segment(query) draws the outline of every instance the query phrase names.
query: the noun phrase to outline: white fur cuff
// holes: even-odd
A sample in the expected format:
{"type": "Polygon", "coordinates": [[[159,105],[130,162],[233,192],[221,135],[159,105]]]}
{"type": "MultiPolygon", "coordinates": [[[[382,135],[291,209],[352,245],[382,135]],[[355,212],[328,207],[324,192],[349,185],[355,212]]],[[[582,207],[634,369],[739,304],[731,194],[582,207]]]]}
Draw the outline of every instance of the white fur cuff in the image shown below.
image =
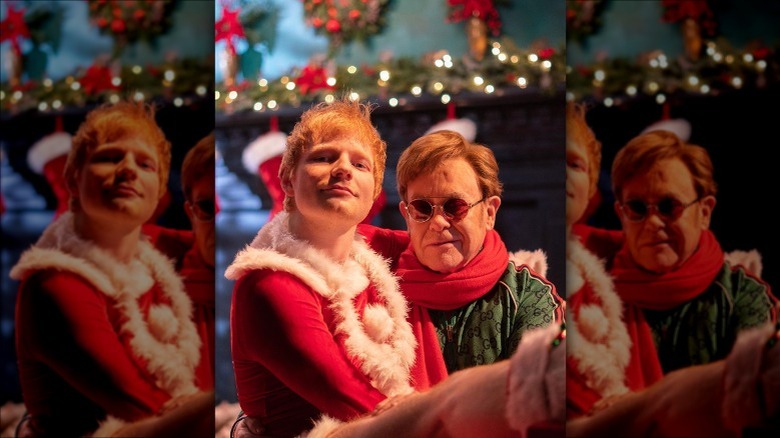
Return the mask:
{"type": "Polygon", "coordinates": [[[764,420],[764,415],[777,415],[780,398],[780,384],[777,380],[780,366],[780,344],[766,350],[766,343],[776,328],[772,322],[762,326],[740,332],[732,351],[727,358],[723,381],[724,391],[722,414],[724,422],[730,430],[739,431],[748,426],[759,424],[764,420]],[[762,412],[761,392],[763,393],[766,412],[762,412]],[[762,375],[762,362],[764,366],[766,376],[762,375]]]}
{"type": "Polygon", "coordinates": [[[316,421],[313,429],[300,435],[298,438],[325,438],[344,423],[325,414],[322,414],[319,420],[316,421]]]}
{"type": "Polygon", "coordinates": [[[565,381],[566,343],[564,338],[558,346],[552,347],[552,342],[560,334],[560,327],[554,324],[543,328],[529,331],[523,337],[520,345],[511,358],[507,389],[507,402],[505,416],[511,428],[520,432],[521,437],[525,437],[529,426],[546,421],[565,421],[565,381]]]}

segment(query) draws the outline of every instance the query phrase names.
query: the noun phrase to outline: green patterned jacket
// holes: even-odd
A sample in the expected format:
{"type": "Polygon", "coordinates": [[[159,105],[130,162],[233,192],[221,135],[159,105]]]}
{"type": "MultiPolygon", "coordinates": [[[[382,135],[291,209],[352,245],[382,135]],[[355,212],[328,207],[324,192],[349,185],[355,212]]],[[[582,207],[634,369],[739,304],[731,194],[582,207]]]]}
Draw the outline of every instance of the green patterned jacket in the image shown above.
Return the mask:
{"type": "Polygon", "coordinates": [[[508,359],[518,346],[522,336],[527,330],[562,322],[563,312],[562,301],[552,284],[544,278],[534,273],[526,266],[515,267],[514,262],[510,261],[505,272],[492,290],[481,298],[463,307],[451,311],[429,310],[430,317],[436,327],[448,372],[452,372],[477,365],[489,364],[504,359],[508,359]]]}
{"type": "Polygon", "coordinates": [[[773,318],[775,299],[767,284],[747,274],[742,267],[732,267],[725,261],[720,273],[706,291],[691,301],[670,310],[660,311],[644,310],[644,314],[653,332],[657,350],[664,373],[687,366],[707,363],[725,358],[730,351],[740,330],[760,325],[773,318]]]}

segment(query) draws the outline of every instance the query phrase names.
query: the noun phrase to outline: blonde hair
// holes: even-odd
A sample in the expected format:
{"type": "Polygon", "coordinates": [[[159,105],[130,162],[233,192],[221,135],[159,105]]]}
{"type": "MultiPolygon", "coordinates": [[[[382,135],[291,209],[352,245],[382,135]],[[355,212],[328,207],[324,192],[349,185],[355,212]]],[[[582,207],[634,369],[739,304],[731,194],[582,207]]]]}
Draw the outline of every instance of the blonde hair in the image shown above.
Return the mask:
{"type": "Polygon", "coordinates": [[[622,191],[626,182],[637,174],[645,172],[654,164],[661,160],[675,158],[680,159],[692,174],[693,184],[699,198],[716,194],[717,186],[713,177],[713,165],[708,153],[703,147],[683,142],[672,131],[658,130],[641,134],[628,142],[617,154],[612,166],[612,178],[613,190],[617,200],[622,202],[622,191]]]}
{"type": "Polygon", "coordinates": [[[204,171],[214,171],[215,161],[215,136],[213,132],[198,141],[195,146],[188,151],[182,163],[181,176],[182,189],[186,200],[191,201],[191,191],[197,180],[202,176],[204,171]]]}
{"type": "MultiPolygon", "coordinates": [[[[373,109],[370,105],[343,98],[332,103],[321,102],[303,113],[300,120],[296,125],[288,137],[279,172],[279,177],[283,182],[291,179],[294,170],[305,152],[313,146],[342,138],[353,138],[358,140],[361,144],[369,146],[373,154],[373,174],[375,182],[374,199],[378,197],[381,192],[386,162],[386,144],[381,138],[378,132],[371,122],[370,116],[373,109]]],[[[294,209],[294,199],[289,197],[285,196],[284,207],[287,212],[294,209]]]]}
{"type": "Polygon", "coordinates": [[[413,142],[401,155],[398,162],[396,175],[399,194],[402,200],[407,201],[406,197],[408,185],[418,177],[423,174],[431,171],[444,160],[456,158],[463,158],[472,168],[476,172],[479,187],[483,197],[500,196],[502,192],[502,185],[498,178],[498,164],[492,151],[484,145],[469,142],[460,134],[454,131],[442,130],[424,135],[413,142]]]}

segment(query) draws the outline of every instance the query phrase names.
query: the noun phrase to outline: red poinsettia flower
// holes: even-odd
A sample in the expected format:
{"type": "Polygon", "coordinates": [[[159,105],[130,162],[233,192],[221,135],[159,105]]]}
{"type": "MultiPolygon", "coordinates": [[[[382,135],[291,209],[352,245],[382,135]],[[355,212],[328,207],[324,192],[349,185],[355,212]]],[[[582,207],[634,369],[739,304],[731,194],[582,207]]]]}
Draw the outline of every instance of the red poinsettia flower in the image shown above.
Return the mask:
{"type": "Polygon", "coordinates": [[[308,94],[320,89],[334,89],[334,87],[327,84],[327,73],[324,67],[313,65],[306,65],[299,76],[295,81],[296,85],[301,93],[302,94],[308,94]]]}
{"type": "Polygon", "coordinates": [[[555,49],[551,48],[546,48],[538,51],[538,56],[543,59],[548,59],[554,55],[555,51],[555,49]]]}
{"type": "Polygon", "coordinates": [[[21,54],[20,40],[23,38],[30,38],[29,30],[24,19],[24,15],[25,11],[23,9],[15,10],[12,5],[8,5],[7,10],[6,19],[0,22],[0,41],[10,40],[15,53],[21,54]]]}
{"type": "Polygon", "coordinates": [[[116,19],[112,21],[111,26],[112,31],[116,33],[121,33],[125,31],[126,29],[126,25],[124,21],[120,19],[116,19]]]}
{"type": "Polygon", "coordinates": [[[339,21],[334,19],[331,19],[327,21],[326,26],[326,30],[332,33],[335,33],[340,31],[341,29],[341,25],[339,21]]]}

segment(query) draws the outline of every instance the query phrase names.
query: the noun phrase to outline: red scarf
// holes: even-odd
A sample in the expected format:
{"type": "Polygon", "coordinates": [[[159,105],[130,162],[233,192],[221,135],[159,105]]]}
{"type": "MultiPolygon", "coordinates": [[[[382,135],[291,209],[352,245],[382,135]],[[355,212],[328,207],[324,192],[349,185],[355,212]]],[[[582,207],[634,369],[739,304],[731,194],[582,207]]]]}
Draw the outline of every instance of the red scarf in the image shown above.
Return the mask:
{"type": "Polygon", "coordinates": [[[436,310],[453,310],[461,307],[485,295],[494,287],[506,269],[508,262],[508,252],[503,242],[495,230],[491,230],[485,237],[483,248],[471,262],[461,270],[447,274],[443,274],[429,270],[418,261],[411,245],[400,255],[396,274],[400,277],[403,291],[412,304],[436,310]]]}
{"type": "Polygon", "coordinates": [[[418,342],[417,357],[412,373],[413,383],[416,389],[424,389],[446,378],[447,372],[436,331],[428,313],[427,308],[439,310],[452,310],[463,306],[483,296],[494,287],[507,267],[508,253],[497,232],[491,230],[486,236],[482,251],[465,267],[459,271],[448,274],[442,274],[429,270],[420,263],[415,255],[411,244],[400,256],[396,273],[400,277],[403,291],[411,305],[408,318],[418,342]]]}
{"type": "Polygon", "coordinates": [[[656,350],[652,332],[644,317],[643,312],[638,307],[631,305],[624,305],[624,322],[629,335],[632,341],[630,362],[626,370],[625,381],[630,391],[637,391],[649,386],[662,378],[663,373],[656,350]]]}
{"type": "Polygon", "coordinates": [[[705,291],[711,284],[722,268],[724,261],[724,254],[714,235],[709,230],[705,230],[700,239],[699,246],[692,256],[677,269],[663,274],[650,273],[641,269],[631,258],[625,244],[616,255],[610,272],[613,276],[616,289],[623,301],[629,305],[635,305],[642,309],[659,310],[669,310],[693,299],[705,291]]]}

